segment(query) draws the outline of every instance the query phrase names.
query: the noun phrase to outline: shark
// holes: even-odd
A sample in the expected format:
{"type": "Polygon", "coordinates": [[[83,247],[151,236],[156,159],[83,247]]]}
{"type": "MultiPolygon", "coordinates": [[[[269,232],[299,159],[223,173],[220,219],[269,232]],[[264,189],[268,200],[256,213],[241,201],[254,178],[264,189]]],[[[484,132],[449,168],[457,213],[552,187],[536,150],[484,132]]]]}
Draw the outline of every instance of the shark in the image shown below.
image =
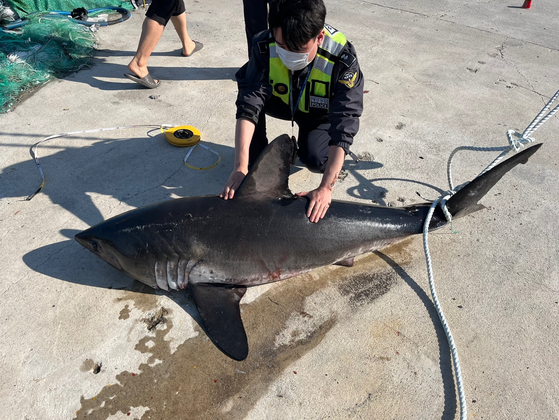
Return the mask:
{"type": "MultiPolygon", "coordinates": [[[[135,209],[108,219],[75,235],[75,239],[86,248],[115,268],[151,287],[171,291],[188,290],[200,315],[201,325],[212,342],[227,356],[238,361],[244,360],[249,352],[247,335],[243,325],[239,304],[248,287],[279,281],[331,264],[352,266],[354,257],[380,249],[410,236],[422,233],[431,202],[401,207],[386,207],[372,204],[333,200],[324,218],[317,223],[310,222],[306,215],[308,198],[295,196],[287,185],[297,146],[290,136],[283,134],[270,143],[254,164],[231,200],[222,200],[218,195],[177,198],[135,209]]],[[[466,184],[449,199],[446,205],[452,217],[459,217],[484,207],[478,202],[505,174],[519,164],[525,163],[539,149],[540,143],[520,152],[466,184]]],[[[437,207],[429,224],[429,230],[441,228],[448,222],[442,210],[437,207]]]]}

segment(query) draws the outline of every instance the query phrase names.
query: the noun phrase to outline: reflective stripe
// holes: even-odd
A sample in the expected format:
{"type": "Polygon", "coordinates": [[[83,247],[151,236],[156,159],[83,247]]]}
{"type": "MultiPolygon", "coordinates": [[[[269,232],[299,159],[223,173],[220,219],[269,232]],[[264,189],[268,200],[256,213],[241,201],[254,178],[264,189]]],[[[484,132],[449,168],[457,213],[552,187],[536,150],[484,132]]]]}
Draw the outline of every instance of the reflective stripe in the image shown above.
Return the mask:
{"type": "Polygon", "coordinates": [[[340,35],[342,35],[343,39],[343,44],[334,40],[334,38],[330,37],[328,31],[325,31],[325,36],[321,47],[335,56],[338,56],[341,52],[347,41],[344,35],[338,32],[335,36],[337,38],[341,38],[340,35]]]}
{"type": "Polygon", "coordinates": [[[277,54],[276,48],[276,44],[275,43],[271,43],[270,45],[269,43],[269,52],[270,58],[279,58],[279,56],[277,54]]]}
{"type": "Polygon", "coordinates": [[[289,71],[282,62],[277,53],[275,42],[269,44],[270,57],[269,60],[270,65],[269,74],[269,81],[272,86],[273,95],[281,98],[283,102],[289,105],[289,91],[290,87],[289,82],[289,71]],[[275,87],[279,84],[284,84],[284,90],[280,91],[275,87]]]}
{"type": "Polygon", "coordinates": [[[317,55],[317,59],[316,60],[313,68],[318,70],[329,75],[331,75],[333,71],[334,63],[327,60],[322,57],[317,55]]]}

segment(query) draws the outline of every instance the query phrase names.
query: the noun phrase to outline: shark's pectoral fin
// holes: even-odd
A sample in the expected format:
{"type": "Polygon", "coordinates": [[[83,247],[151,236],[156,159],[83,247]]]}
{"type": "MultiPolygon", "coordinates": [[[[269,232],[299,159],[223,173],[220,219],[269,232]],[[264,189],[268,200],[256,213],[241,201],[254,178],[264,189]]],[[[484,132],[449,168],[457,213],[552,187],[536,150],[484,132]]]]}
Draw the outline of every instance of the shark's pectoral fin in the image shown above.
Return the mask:
{"type": "Polygon", "coordinates": [[[228,356],[239,361],[244,360],[248,354],[248,343],[246,333],[244,329],[240,313],[239,303],[246,291],[246,286],[234,286],[219,284],[199,284],[189,284],[189,289],[202,319],[203,326],[208,336],[219,349],[228,356]]]}

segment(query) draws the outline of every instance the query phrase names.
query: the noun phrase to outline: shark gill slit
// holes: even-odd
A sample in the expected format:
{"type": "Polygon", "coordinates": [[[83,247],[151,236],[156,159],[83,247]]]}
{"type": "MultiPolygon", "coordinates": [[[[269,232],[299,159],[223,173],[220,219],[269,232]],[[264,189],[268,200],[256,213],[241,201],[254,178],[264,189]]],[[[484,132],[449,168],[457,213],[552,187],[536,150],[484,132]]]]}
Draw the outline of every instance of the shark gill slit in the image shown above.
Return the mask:
{"type": "Polygon", "coordinates": [[[166,262],[164,263],[160,262],[160,260],[156,259],[154,270],[155,277],[158,287],[164,290],[169,290],[167,282],[167,266],[166,262]]]}
{"type": "Polygon", "coordinates": [[[188,282],[188,279],[186,275],[186,267],[187,269],[189,262],[190,264],[190,259],[186,259],[182,258],[179,257],[179,259],[177,267],[177,284],[180,289],[185,289],[188,282]]]}
{"type": "Polygon", "coordinates": [[[169,288],[173,289],[174,290],[179,290],[178,287],[178,259],[179,258],[175,259],[168,258],[167,261],[167,281],[169,288]]]}

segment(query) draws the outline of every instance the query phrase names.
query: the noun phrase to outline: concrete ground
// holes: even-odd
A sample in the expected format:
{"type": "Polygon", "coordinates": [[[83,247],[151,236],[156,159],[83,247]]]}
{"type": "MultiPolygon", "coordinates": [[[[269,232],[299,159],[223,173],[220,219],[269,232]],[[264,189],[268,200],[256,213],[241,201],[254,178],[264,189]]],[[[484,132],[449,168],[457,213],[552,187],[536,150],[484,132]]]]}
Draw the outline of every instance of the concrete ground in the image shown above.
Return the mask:
{"type": "MultiPolygon", "coordinates": [[[[353,268],[329,267],[279,283],[250,289],[241,305],[250,346],[250,356],[243,362],[232,361],[217,350],[198,326],[196,310],[186,294],[155,292],[110,267],[73,240],[74,233],[126,210],[171,198],[219,193],[232,167],[236,88],[234,73],[247,59],[241,2],[187,2],[190,35],[205,44],[203,51],[182,59],[177,35],[169,26],[149,63],[152,75],[163,80],[158,90],[145,90],[122,76],[137,45],[144,13],[136,11],[128,22],[101,29],[95,66],[42,87],[10,113],[0,116],[0,418],[9,419],[442,419],[460,417],[449,349],[431,300],[420,236],[361,258],[353,268]],[[169,145],[156,127],[160,124],[190,124],[201,130],[204,141],[221,155],[221,164],[205,172],[183,166],[184,150],[169,145]],[[40,146],[38,154],[47,178],[44,190],[28,202],[24,199],[41,184],[38,171],[28,152],[31,145],[52,134],[129,125],[154,125],[58,138],[40,146]],[[149,319],[160,317],[165,321],[148,331],[149,319]]],[[[559,88],[559,30],[555,0],[534,0],[531,10],[519,8],[523,1],[327,1],[329,23],[344,32],[355,45],[365,78],[365,111],[353,151],[365,159],[355,166],[346,161],[347,177],[334,190],[337,199],[405,205],[421,201],[416,192],[433,200],[446,187],[446,160],[453,149],[459,145],[505,146],[507,129],[523,130],[559,88]]],[[[455,222],[456,235],[446,228],[429,236],[437,290],[458,347],[470,419],[559,419],[559,343],[558,183],[559,123],[555,115],[533,135],[544,147],[526,164],[513,169],[482,201],[488,208],[455,222]]],[[[453,168],[457,184],[473,178],[497,153],[463,152],[456,157],[453,168]]],[[[318,176],[298,167],[290,179],[295,192],[318,186],[318,176]]],[[[289,122],[275,121],[269,125],[270,137],[291,132],[289,122]]],[[[212,163],[199,147],[191,160],[212,163]]]]}

